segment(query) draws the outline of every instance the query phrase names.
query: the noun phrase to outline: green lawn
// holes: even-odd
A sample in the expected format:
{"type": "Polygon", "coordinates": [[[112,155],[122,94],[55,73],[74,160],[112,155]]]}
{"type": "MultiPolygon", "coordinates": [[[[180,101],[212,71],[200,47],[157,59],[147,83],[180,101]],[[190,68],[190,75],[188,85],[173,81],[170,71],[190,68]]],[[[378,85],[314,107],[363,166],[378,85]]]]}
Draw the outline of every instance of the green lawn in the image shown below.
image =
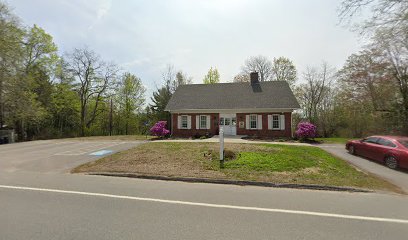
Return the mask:
{"type": "Polygon", "coordinates": [[[220,167],[218,150],[220,146],[216,143],[186,143],[162,142],[158,141],[141,145],[135,148],[100,159],[94,162],[88,163],[75,168],[72,172],[122,172],[152,175],[190,177],[198,177],[224,179],[248,180],[283,183],[315,184],[333,186],[345,186],[372,189],[399,191],[395,186],[374,176],[358,171],[352,166],[317,147],[267,144],[237,144],[229,143],[225,144],[226,154],[232,158],[225,162],[223,170],[220,167]]]}
{"type": "Polygon", "coordinates": [[[335,186],[350,186],[366,188],[381,188],[387,185],[384,181],[377,178],[358,171],[347,163],[319,148],[303,146],[271,145],[262,145],[270,151],[250,152],[245,151],[241,152],[235,160],[226,162],[224,172],[228,175],[242,179],[256,180],[263,179],[269,179],[280,182],[293,183],[319,184],[335,186]]]}
{"type": "Polygon", "coordinates": [[[319,159],[325,159],[329,156],[322,156],[323,153],[318,149],[287,146],[282,146],[266,145],[265,147],[271,148],[274,152],[241,152],[235,161],[229,161],[225,164],[225,168],[230,169],[242,169],[254,171],[261,171],[282,172],[286,171],[293,172],[308,168],[319,166],[319,159]]]}
{"type": "Polygon", "coordinates": [[[353,140],[356,138],[315,138],[315,140],[323,143],[334,144],[344,144],[349,140],[353,140]]]}

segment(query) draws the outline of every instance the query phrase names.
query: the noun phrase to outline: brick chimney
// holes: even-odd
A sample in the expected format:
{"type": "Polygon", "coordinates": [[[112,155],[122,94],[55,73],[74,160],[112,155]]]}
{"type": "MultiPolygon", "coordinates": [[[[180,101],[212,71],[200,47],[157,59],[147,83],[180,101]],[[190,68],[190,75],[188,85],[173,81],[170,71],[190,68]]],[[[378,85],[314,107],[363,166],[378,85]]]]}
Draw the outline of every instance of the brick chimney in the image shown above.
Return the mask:
{"type": "Polygon", "coordinates": [[[259,84],[259,79],[258,72],[252,72],[251,71],[250,76],[251,85],[258,84],[259,84]]]}

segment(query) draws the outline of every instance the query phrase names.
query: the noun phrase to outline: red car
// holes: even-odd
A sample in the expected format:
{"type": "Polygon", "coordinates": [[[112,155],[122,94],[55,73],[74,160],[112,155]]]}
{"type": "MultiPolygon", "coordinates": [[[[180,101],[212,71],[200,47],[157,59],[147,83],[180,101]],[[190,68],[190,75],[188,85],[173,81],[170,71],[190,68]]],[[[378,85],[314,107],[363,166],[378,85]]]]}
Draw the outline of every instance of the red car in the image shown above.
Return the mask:
{"type": "Polygon", "coordinates": [[[372,136],[359,140],[354,140],[346,142],[346,148],[349,152],[351,154],[359,155],[376,161],[385,163],[389,168],[393,169],[400,168],[404,168],[408,169],[408,137],[392,136],[372,136]]]}

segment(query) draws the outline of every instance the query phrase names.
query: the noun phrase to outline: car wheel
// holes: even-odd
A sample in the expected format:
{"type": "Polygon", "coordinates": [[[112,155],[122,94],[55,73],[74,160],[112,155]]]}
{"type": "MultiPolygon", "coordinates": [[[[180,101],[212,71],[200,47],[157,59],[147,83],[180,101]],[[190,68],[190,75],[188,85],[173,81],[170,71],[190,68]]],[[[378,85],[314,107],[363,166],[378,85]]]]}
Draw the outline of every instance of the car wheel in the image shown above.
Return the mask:
{"type": "Polygon", "coordinates": [[[396,169],[398,167],[398,163],[396,158],[391,156],[388,156],[385,158],[385,162],[386,166],[390,168],[391,169],[396,169]]]}
{"type": "Polygon", "coordinates": [[[348,149],[349,153],[353,155],[355,155],[355,149],[353,145],[350,145],[348,149]]]}

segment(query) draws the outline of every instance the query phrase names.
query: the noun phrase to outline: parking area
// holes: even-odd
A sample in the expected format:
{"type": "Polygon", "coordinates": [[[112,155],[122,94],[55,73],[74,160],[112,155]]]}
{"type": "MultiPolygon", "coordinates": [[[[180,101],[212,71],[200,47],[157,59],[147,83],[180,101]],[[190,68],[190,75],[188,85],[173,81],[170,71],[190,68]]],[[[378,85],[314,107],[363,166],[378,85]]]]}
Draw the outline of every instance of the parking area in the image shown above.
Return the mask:
{"type": "Polygon", "coordinates": [[[73,168],[79,165],[108,155],[113,153],[131,148],[143,143],[143,141],[91,141],[69,140],[44,140],[42,141],[37,141],[0,145],[0,171],[12,172],[23,171],[49,173],[67,173],[73,168]]]}

